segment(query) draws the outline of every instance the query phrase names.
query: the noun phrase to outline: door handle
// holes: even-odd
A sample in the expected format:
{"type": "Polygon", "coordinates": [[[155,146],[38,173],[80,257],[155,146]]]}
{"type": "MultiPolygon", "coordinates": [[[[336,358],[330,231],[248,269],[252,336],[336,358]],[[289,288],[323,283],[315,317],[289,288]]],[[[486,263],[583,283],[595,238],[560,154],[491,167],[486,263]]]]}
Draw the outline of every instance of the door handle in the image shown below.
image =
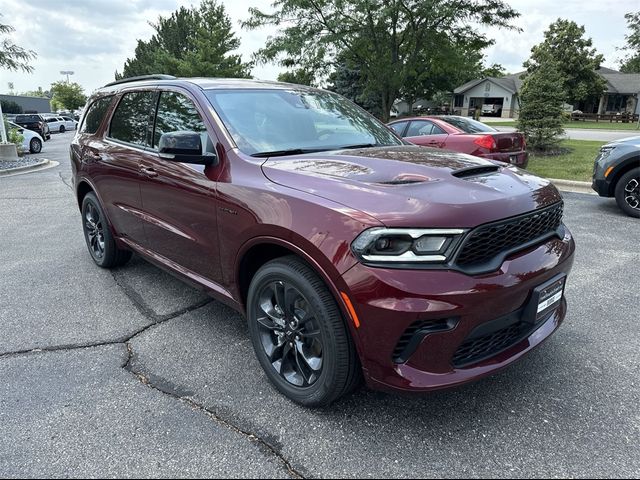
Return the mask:
{"type": "Polygon", "coordinates": [[[157,171],[155,169],[148,167],[141,167],[140,169],[141,173],[142,173],[148,177],[153,178],[153,177],[157,177],[158,175],[157,171]]]}

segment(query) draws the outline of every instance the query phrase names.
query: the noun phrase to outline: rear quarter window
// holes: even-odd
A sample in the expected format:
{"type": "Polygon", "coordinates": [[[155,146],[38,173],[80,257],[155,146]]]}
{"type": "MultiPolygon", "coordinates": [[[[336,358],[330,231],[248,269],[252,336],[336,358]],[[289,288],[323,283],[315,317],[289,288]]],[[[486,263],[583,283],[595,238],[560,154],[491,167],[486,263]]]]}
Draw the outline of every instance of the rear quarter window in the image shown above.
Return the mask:
{"type": "Polygon", "coordinates": [[[38,115],[17,115],[15,121],[18,123],[34,123],[42,121],[38,115]]]}
{"type": "Polygon", "coordinates": [[[90,105],[84,118],[82,127],[80,129],[80,133],[86,133],[91,134],[96,133],[113,98],[112,94],[111,96],[103,97],[97,100],[90,105]]]}

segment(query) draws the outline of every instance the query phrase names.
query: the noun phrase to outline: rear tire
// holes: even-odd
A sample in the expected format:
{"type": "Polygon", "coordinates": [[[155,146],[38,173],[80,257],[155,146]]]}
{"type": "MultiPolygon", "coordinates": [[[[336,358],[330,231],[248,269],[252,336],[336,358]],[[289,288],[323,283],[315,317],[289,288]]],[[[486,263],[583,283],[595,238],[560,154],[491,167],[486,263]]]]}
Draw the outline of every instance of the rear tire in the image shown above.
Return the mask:
{"type": "Polygon", "coordinates": [[[82,214],[83,230],[87,246],[90,254],[95,263],[102,268],[112,268],[124,265],[128,262],[132,255],[131,251],[119,249],[111,232],[111,227],[97,198],[93,192],[88,192],[84,198],[82,204],[82,214]]]}
{"type": "Polygon", "coordinates": [[[307,407],[324,407],[354,390],[361,382],[362,374],[356,350],[336,302],[325,284],[311,268],[296,256],[288,256],[273,260],[261,267],[252,280],[249,290],[247,306],[250,336],[258,359],[268,378],[278,391],[293,401],[307,407]]]}
{"type": "Polygon", "coordinates": [[[60,126],[59,132],[62,133],[64,133],[66,129],[65,130],[65,126],[60,126]]]}
{"type": "Polygon", "coordinates": [[[636,218],[640,218],[640,168],[635,168],[623,175],[618,181],[615,188],[615,195],[616,201],[621,210],[628,215],[636,218]]]}

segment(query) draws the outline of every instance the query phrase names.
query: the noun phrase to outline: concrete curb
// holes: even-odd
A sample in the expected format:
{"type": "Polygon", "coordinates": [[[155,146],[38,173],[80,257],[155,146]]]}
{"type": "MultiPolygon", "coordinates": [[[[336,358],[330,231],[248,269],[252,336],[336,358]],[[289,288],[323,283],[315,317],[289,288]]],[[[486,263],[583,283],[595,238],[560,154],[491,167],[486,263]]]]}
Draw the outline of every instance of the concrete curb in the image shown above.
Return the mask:
{"type": "Polygon", "coordinates": [[[5,176],[9,176],[36,171],[44,170],[59,165],[59,162],[51,161],[47,159],[44,159],[39,162],[35,164],[31,165],[17,167],[6,169],[0,169],[0,178],[5,176]]]}
{"type": "Polygon", "coordinates": [[[564,191],[577,193],[590,194],[596,195],[596,192],[592,190],[590,182],[585,182],[568,180],[558,179],[549,179],[559,190],[564,191]]]}

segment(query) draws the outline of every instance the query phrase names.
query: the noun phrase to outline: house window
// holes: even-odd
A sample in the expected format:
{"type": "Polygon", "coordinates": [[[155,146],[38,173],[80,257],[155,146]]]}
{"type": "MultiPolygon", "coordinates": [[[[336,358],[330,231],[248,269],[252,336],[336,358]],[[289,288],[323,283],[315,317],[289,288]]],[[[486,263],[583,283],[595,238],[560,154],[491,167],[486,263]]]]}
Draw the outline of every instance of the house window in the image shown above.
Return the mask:
{"type": "Polygon", "coordinates": [[[454,108],[464,107],[463,106],[464,96],[462,95],[455,95],[454,100],[454,108]]]}
{"type": "Polygon", "coordinates": [[[491,88],[491,84],[490,82],[486,82],[485,85],[485,91],[488,92],[489,92],[491,88]]]}
{"type": "Polygon", "coordinates": [[[606,110],[608,112],[621,112],[626,111],[627,102],[628,98],[628,95],[613,94],[607,96],[608,98],[606,110]]]}

